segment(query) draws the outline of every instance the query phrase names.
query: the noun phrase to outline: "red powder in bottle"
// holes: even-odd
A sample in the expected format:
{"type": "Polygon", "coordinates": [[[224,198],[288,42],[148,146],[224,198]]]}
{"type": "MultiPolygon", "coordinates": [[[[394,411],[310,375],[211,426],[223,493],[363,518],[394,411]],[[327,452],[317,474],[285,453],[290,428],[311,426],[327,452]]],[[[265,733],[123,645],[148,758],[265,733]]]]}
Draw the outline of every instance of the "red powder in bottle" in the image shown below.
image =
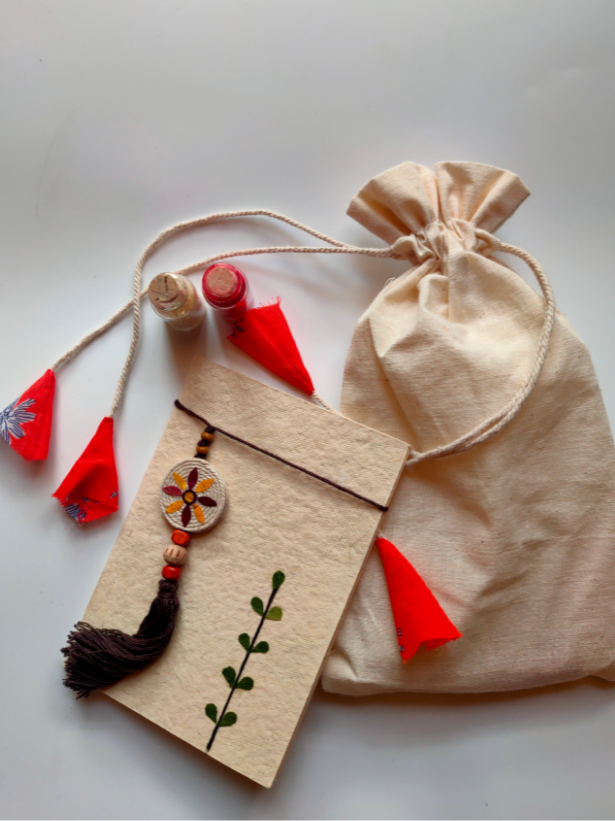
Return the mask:
{"type": "Polygon", "coordinates": [[[208,304],[217,311],[231,324],[237,322],[244,314],[249,307],[250,297],[247,280],[240,270],[227,263],[215,263],[204,271],[202,282],[202,289],[204,297],[208,304]]]}

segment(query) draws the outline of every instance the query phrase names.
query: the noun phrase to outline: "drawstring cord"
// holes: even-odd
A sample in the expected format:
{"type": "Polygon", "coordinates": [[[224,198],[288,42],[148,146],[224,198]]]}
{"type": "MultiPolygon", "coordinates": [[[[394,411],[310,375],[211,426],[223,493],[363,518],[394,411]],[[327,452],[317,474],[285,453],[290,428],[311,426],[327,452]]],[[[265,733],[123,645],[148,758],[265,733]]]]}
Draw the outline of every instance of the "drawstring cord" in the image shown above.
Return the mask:
{"type": "MultiPolygon", "coordinates": [[[[243,249],[217,254],[176,270],[176,274],[189,275],[205,268],[214,262],[235,257],[277,253],[357,254],[382,259],[401,259],[394,246],[383,248],[363,248],[343,243],[283,215],[264,209],[223,212],[178,223],[162,231],[145,249],[135,268],[133,297],[106,322],[86,336],[68,351],[51,368],[56,370],[116,324],[133,309],[133,329],[129,351],[118,382],[110,414],[112,418],[119,407],[139,339],[141,301],[148,289],[142,289],[143,269],[147,261],[157,249],[169,239],[185,231],[206,226],[216,221],[249,216],[262,216],[281,221],[328,244],[324,246],[275,246],[243,249]]],[[[534,274],[544,297],[544,317],[538,347],[525,382],[505,406],[466,434],[447,444],[424,452],[418,452],[411,448],[406,466],[410,467],[425,461],[463,452],[490,439],[516,417],[535,386],[547,355],[555,318],[555,300],[549,281],[537,261],[526,251],[501,241],[492,235],[477,230],[477,234],[488,241],[491,251],[498,251],[517,256],[527,264],[534,274]]],[[[314,392],[312,399],[331,412],[340,413],[314,392]]]]}
{"type": "Polygon", "coordinates": [[[475,446],[484,442],[500,431],[517,416],[524,403],[534,389],[548,352],[555,318],[556,309],[554,295],[549,281],[538,262],[527,252],[515,246],[502,242],[492,235],[489,236],[492,250],[511,254],[523,260],[533,272],[544,296],[545,306],[543,324],[537,350],[529,373],[525,382],[513,397],[501,410],[461,437],[446,445],[421,453],[411,449],[407,467],[429,460],[464,452],[475,446]]]}
{"type": "MultiPolygon", "coordinates": [[[[391,248],[378,249],[357,247],[343,243],[283,215],[264,209],[223,212],[178,223],[162,231],[146,248],[140,258],[135,269],[134,278],[133,298],[128,302],[106,322],[86,336],[55,362],[51,369],[55,371],[82,350],[116,324],[132,309],[133,313],[133,329],[129,351],[119,379],[112,407],[109,415],[113,417],[119,407],[138,342],[140,331],[140,322],[141,300],[147,293],[147,288],[142,289],[142,275],[145,264],[155,251],[170,238],[185,231],[205,226],[213,222],[233,218],[251,216],[263,216],[278,220],[301,230],[329,244],[332,247],[288,246],[276,246],[237,250],[214,255],[173,272],[180,275],[188,275],[206,267],[214,262],[239,256],[248,256],[273,253],[301,253],[358,254],[380,258],[395,258],[391,248]]],[[[316,394],[312,397],[327,410],[337,411],[316,394]]]]}
{"type": "Polygon", "coordinates": [[[325,477],[275,454],[270,451],[244,439],[217,426],[212,425],[210,421],[184,405],[177,398],[174,403],[175,407],[192,417],[200,421],[205,425],[208,432],[213,433],[218,432],[227,437],[241,444],[297,470],[330,486],[351,496],[377,508],[382,512],[388,511],[388,506],[379,503],[325,477]]]}

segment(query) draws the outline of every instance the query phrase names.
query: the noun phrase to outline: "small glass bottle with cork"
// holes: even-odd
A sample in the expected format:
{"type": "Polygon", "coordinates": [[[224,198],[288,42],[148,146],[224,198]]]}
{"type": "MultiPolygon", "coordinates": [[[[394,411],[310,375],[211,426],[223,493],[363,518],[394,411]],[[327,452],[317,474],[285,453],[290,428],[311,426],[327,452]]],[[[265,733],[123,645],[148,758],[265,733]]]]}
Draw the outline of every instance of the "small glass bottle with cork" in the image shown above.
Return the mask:
{"type": "Polygon", "coordinates": [[[202,282],[203,295],[207,303],[232,325],[241,320],[245,313],[251,306],[251,297],[247,281],[242,271],[227,263],[215,263],[207,268],[203,275],[202,282]]]}
{"type": "Polygon", "coordinates": [[[186,278],[180,275],[172,273],[161,273],[153,278],[148,289],[148,294],[151,305],[156,314],[176,330],[187,331],[194,329],[202,322],[205,312],[205,305],[198,295],[194,285],[186,278]]]}

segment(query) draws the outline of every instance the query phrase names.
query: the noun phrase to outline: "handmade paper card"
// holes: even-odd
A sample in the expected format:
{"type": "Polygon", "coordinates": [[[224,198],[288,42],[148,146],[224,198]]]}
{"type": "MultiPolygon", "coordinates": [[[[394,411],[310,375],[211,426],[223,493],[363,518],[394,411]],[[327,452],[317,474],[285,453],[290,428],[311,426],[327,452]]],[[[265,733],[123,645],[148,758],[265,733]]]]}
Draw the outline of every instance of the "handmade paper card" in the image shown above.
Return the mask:
{"type": "MultiPolygon", "coordinates": [[[[206,461],[225,480],[227,507],[215,528],[192,536],[188,559],[178,584],[180,607],[176,628],[167,649],[152,665],[106,689],[106,694],[263,786],[271,786],[313,691],[339,623],[408,455],[406,444],[200,358],[194,366],[179,401],[218,429],[206,461]],[[221,430],[245,440],[239,443],[221,430]]],[[[175,408],[84,617],[94,627],[111,627],[134,633],[153,598],[171,532],[160,501],[161,487],[173,464],[192,455],[204,423],[175,408]]]]}

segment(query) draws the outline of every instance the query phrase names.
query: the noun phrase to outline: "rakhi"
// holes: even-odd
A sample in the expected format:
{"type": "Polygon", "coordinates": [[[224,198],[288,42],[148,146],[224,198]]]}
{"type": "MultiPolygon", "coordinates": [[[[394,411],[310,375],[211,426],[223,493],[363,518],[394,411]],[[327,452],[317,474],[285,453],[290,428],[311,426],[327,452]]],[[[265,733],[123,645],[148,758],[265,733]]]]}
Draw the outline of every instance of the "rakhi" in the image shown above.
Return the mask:
{"type": "Polygon", "coordinates": [[[232,433],[213,426],[206,419],[176,400],[174,406],[205,425],[192,457],[176,463],[166,474],[160,487],[159,502],[163,516],[172,528],[171,543],[164,551],[164,565],[157,595],[137,632],[132,636],[116,629],[96,628],[85,622],[78,622],[69,636],[67,645],[62,651],[65,657],[65,686],[75,691],[78,698],[87,696],[94,690],[114,684],[127,675],[138,671],[161,655],[171,640],[179,608],[177,589],[183,566],[187,561],[191,535],[203,533],[214,527],[224,515],[228,500],[228,489],[222,475],[206,460],[216,432],[349,495],[386,513],[387,507],[331,480],[279,456],[232,433]]]}
{"type": "Polygon", "coordinates": [[[171,640],[179,608],[177,585],[187,558],[192,534],[205,532],[215,526],[224,514],[228,496],[226,484],[218,472],[206,460],[214,435],[214,429],[209,425],[202,432],[193,458],[180,461],[171,468],[164,478],[160,492],[160,505],[165,519],[173,529],[170,545],[165,548],[163,555],[165,561],[157,595],[137,632],[131,636],[119,630],[93,627],[85,622],[77,623],[62,651],[65,656],[65,686],[77,692],[79,698],[87,695],[94,690],[117,682],[126,675],[137,671],[160,656],[171,640]]]}

